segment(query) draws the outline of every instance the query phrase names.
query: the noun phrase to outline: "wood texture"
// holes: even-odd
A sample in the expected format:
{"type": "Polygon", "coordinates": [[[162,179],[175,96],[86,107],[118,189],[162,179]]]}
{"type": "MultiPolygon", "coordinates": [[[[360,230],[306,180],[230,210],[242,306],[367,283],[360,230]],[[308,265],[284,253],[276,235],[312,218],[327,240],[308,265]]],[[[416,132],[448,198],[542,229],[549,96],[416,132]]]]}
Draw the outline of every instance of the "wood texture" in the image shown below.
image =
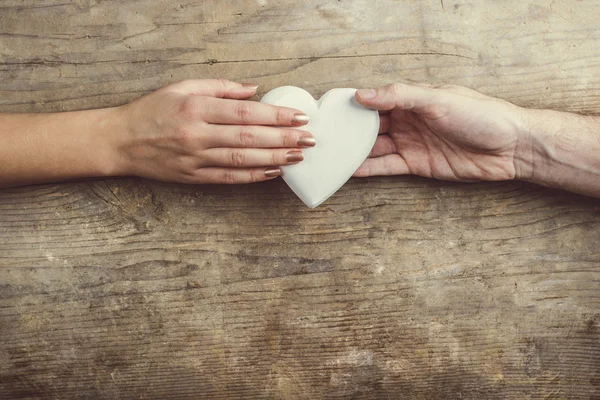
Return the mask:
{"type": "MultiPolygon", "coordinates": [[[[452,184],[408,177],[353,180],[322,207],[307,210],[282,182],[237,187],[174,185],[136,179],[103,180],[0,190],[0,398],[5,399],[389,398],[419,399],[600,399],[600,201],[522,183],[452,184]]],[[[401,79],[462,84],[523,105],[600,114],[600,4],[596,1],[349,1],[251,1],[1,0],[0,5],[0,112],[47,112],[119,105],[174,80],[196,77],[220,77],[260,83],[262,93],[283,83],[301,86],[318,96],[332,88],[377,85],[401,79]]]]}

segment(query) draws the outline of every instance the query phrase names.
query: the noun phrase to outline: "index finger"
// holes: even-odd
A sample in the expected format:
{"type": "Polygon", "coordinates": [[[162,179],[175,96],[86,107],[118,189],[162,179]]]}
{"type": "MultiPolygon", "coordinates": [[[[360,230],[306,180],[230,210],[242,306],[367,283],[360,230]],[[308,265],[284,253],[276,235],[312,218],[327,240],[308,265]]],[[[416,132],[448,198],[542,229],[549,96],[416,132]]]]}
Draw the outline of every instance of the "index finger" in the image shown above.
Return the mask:
{"type": "Polygon", "coordinates": [[[355,97],[359,103],[371,109],[387,111],[396,109],[397,110],[413,111],[419,113],[427,113],[427,111],[435,102],[438,92],[434,89],[406,84],[397,84],[392,84],[376,89],[361,89],[356,92],[355,97]]]}
{"type": "Polygon", "coordinates": [[[285,127],[290,126],[301,126],[306,125],[309,121],[309,117],[301,111],[295,109],[270,105],[253,101],[247,101],[215,98],[213,97],[204,97],[202,100],[202,105],[200,113],[204,121],[215,124],[256,125],[265,125],[285,127]]]}

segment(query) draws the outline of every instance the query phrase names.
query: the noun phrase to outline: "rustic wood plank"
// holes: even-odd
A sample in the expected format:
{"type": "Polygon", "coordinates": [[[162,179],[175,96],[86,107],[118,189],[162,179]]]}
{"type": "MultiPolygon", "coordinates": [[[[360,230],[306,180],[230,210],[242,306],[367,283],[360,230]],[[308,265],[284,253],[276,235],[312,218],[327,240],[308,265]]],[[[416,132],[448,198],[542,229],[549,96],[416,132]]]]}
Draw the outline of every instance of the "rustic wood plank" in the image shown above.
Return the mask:
{"type": "MultiPolygon", "coordinates": [[[[353,180],[321,208],[308,211],[280,181],[244,187],[184,186],[134,179],[119,179],[36,186],[0,191],[0,398],[394,398],[423,399],[600,398],[600,202],[592,199],[521,183],[453,184],[410,177],[353,180]]],[[[466,2],[450,1],[201,1],[4,0],[0,6],[0,112],[46,112],[118,105],[178,78],[219,76],[260,83],[262,93],[281,84],[302,85],[317,96],[334,87],[376,85],[399,79],[463,84],[523,105],[600,114],[599,4],[594,1],[466,2]]]]}

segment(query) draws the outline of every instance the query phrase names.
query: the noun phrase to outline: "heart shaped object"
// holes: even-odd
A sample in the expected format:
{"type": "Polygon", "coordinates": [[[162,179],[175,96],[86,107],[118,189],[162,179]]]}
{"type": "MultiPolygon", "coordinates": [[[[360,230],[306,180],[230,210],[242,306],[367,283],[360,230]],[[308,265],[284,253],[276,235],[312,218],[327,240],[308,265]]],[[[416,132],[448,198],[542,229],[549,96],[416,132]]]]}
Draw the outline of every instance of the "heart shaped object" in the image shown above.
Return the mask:
{"type": "Polygon", "coordinates": [[[315,147],[303,149],[305,160],[298,164],[281,167],[283,179],[302,201],[311,208],[315,208],[329,198],[343,186],[368,156],[378,135],[380,121],[378,112],[364,107],[355,100],[356,89],[344,88],[330,90],[317,101],[306,91],[300,88],[291,86],[284,86],[272,90],[263,96],[261,102],[274,105],[298,109],[310,117],[310,124],[299,128],[312,133],[317,143],[315,147]]]}

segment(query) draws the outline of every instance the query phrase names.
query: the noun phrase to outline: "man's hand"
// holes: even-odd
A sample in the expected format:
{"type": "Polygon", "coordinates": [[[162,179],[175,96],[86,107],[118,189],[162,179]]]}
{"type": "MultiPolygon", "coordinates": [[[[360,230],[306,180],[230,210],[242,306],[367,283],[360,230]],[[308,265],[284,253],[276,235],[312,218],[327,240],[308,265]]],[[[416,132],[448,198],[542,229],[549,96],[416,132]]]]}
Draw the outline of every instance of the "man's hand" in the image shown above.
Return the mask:
{"type": "Polygon", "coordinates": [[[368,159],[354,175],[359,176],[410,174],[446,180],[463,181],[490,180],[494,181],[520,178],[522,161],[526,157],[529,140],[524,135],[523,109],[507,102],[489,97],[464,87],[454,86],[435,87],[428,85],[393,84],[382,88],[359,90],[356,95],[357,100],[366,107],[380,111],[382,124],[381,131],[385,133],[379,137],[368,159]]]}
{"type": "Polygon", "coordinates": [[[436,87],[424,84],[393,84],[382,88],[358,90],[356,96],[358,102],[381,113],[381,133],[369,157],[356,172],[354,176],[413,174],[425,177],[458,181],[493,181],[518,179],[588,195],[600,197],[600,118],[546,110],[525,109],[502,100],[489,97],[467,88],[456,86],[436,87]]]}

